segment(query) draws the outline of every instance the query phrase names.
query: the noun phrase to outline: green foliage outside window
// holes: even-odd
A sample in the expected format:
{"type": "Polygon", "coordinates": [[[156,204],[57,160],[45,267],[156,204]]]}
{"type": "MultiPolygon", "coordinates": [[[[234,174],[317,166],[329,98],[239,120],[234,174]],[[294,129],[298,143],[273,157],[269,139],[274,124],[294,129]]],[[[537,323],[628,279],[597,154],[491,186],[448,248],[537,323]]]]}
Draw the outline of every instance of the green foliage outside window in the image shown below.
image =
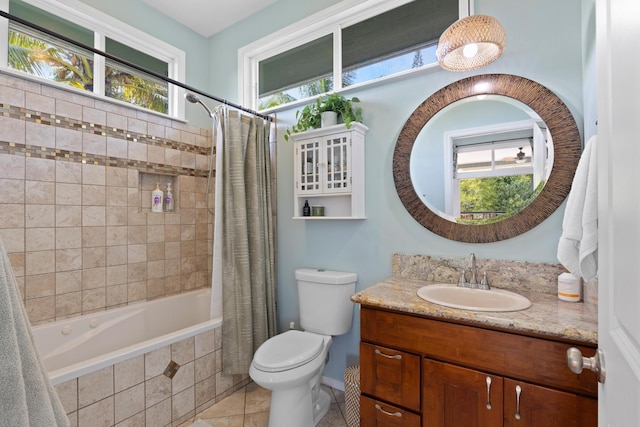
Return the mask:
{"type": "Polygon", "coordinates": [[[506,176],[483,178],[465,179],[460,181],[460,208],[462,217],[456,220],[461,223],[478,224],[497,222],[518,212],[528,205],[539,193],[544,186],[544,181],[539,184],[536,189],[532,191],[532,175],[515,175],[513,176],[506,176]]]}
{"type": "MultiPolygon", "coordinates": [[[[9,67],[37,76],[63,83],[79,89],[92,91],[94,82],[93,61],[93,54],[89,52],[83,52],[79,49],[42,38],[11,28],[9,32],[9,67]]],[[[107,65],[105,69],[105,96],[159,112],[168,113],[168,84],[119,66],[107,65]]]]}

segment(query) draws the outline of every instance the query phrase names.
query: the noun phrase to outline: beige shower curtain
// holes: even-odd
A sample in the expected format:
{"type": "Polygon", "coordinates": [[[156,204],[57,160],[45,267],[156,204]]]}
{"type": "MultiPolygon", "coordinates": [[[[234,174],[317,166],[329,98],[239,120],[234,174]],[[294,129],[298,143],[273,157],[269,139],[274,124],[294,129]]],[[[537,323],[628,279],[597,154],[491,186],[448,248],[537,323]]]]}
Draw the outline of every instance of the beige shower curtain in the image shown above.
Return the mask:
{"type": "Polygon", "coordinates": [[[276,334],[276,303],[274,225],[272,213],[272,186],[270,152],[269,148],[270,122],[234,111],[224,113],[221,121],[222,138],[217,137],[216,198],[214,248],[214,281],[219,280],[222,286],[223,336],[222,354],[224,375],[247,374],[255,351],[264,341],[276,334]]]}

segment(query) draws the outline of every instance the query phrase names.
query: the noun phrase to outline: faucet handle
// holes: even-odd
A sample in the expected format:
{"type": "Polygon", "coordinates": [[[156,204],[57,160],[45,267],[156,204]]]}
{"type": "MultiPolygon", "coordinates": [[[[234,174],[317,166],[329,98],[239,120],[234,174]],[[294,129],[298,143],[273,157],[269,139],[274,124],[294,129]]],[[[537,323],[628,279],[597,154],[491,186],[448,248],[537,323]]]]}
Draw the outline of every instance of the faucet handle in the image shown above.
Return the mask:
{"type": "Polygon", "coordinates": [[[483,276],[481,280],[480,287],[481,289],[488,290],[490,289],[489,283],[488,282],[487,273],[488,272],[484,271],[483,276]]]}
{"type": "Polygon", "coordinates": [[[466,271],[467,270],[463,269],[460,276],[457,286],[460,287],[465,287],[467,286],[466,277],[466,271]]]}

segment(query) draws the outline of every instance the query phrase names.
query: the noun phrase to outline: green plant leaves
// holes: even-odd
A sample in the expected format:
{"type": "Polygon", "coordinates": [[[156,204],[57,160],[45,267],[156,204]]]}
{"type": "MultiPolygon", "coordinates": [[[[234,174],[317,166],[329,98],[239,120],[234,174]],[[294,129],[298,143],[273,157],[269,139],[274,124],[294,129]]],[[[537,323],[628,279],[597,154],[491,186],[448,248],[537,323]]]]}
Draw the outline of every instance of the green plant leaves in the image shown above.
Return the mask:
{"type": "Polygon", "coordinates": [[[332,93],[327,95],[318,97],[315,102],[304,107],[303,109],[296,112],[296,124],[286,130],[284,137],[287,142],[291,134],[308,130],[308,129],[319,128],[321,124],[321,112],[333,111],[338,113],[338,120],[343,122],[347,128],[350,128],[352,122],[362,122],[362,111],[361,107],[353,106],[354,103],[360,102],[360,99],[356,97],[349,99],[337,93],[332,93]]]}

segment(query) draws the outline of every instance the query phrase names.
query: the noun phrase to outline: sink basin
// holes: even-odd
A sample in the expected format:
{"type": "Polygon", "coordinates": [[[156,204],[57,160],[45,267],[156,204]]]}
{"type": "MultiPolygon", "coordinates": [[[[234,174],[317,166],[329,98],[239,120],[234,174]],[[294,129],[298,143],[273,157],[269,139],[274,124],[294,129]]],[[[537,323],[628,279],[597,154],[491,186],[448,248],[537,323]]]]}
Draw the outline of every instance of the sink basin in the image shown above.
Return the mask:
{"type": "Polygon", "coordinates": [[[526,309],[531,306],[531,302],[525,297],[516,293],[500,289],[483,290],[460,287],[450,284],[433,284],[421,288],[417,291],[417,295],[424,300],[437,304],[453,308],[475,311],[486,311],[497,312],[518,311],[526,309]]]}

